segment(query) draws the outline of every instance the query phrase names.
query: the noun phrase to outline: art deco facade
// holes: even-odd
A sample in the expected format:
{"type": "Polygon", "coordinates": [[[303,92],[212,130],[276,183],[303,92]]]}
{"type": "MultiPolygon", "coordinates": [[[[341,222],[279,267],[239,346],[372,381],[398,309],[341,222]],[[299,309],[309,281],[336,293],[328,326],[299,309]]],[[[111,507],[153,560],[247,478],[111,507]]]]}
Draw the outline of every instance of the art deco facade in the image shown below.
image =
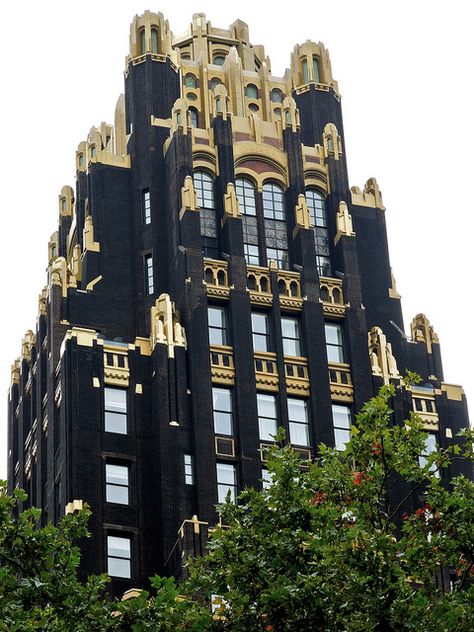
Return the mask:
{"type": "Polygon", "coordinates": [[[395,420],[401,422],[413,409],[420,413],[430,433],[427,449],[436,441],[445,447],[468,422],[463,389],[444,381],[438,338],[423,313],[413,319],[410,336],[405,335],[400,300],[390,268],[382,196],[374,178],[361,189],[349,185],[339,90],[325,46],[308,41],[294,48],[290,68],[282,78],[273,75],[263,47],[250,44],[247,26],[239,20],[225,30],[212,27],[202,14],[194,16],[189,32],[176,38],[161,14],[147,12],[132,23],[124,93],[118,100],[114,125],[94,126],[76,153],[76,185],[60,190],[58,227],[49,244],[48,281],[40,296],[36,331],[27,331],[13,369],[9,401],[9,482],[30,492],[29,503],[43,508],[43,522],[54,521],[86,500],[92,508],[91,538],[84,546],[84,573],[109,571],[117,591],[144,584],[154,572],[180,574],[185,557],[203,552],[209,528],[216,522],[216,503],[246,487],[266,485],[265,454],[279,425],[304,459],[310,459],[320,441],[343,448],[353,415],[386,382],[398,383],[406,367],[422,375],[422,386],[400,389],[393,403],[395,420]]]}

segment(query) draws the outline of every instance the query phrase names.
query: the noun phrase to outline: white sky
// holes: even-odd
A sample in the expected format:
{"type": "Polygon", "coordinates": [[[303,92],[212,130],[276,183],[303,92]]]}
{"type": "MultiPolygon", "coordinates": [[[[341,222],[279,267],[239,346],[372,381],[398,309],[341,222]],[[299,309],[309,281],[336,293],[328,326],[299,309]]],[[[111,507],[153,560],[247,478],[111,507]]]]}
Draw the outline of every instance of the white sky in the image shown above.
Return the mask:
{"type": "Polygon", "coordinates": [[[124,58],[128,50],[129,25],[134,15],[147,9],[163,12],[175,34],[186,29],[194,12],[204,11],[214,26],[225,28],[238,17],[249,24],[252,44],[263,44],[272,62],[272,73],[280,76],[288,65],[293,44],[309,39],[324,42],[331,55],[333,72],[342,93],[350,184],[362,187],[369,177],[376,176],[384,196],[392,266],[403,301],[406,331],[414,314],[425,312],[441,338],[446,382],[463,384],[468,397],[474,398],[474,378],[470,365],[474,349],[472,334],[473,204],[469,187],[474,178],[470,151],[474,144],[472,21],[469,1],[407,0],[392,1],[344,0],[273,3],[242,0],[235,2],[188,1],[138,4],[127,0],[83,0],[79,2],[25,0],[20,3],[2,2],[0,10],[0,49],[2,64],[1,130],[3,149],[0,155],[0,203],[2,222],[0,257],[3,304],[0,314],[3,341],[0,359],[0,392],[4,393],[0,411],[0,477],[6,476],[6,396],[10,381],[10,364],[19,354],[23,332],[35,328],[38,294],[44,284],[48,238],[57,226],[57,195],[64,184],[74,185],[75,149],[91,127],[105,120],[112,123],[116,100],[123,87],[124,58]]]}

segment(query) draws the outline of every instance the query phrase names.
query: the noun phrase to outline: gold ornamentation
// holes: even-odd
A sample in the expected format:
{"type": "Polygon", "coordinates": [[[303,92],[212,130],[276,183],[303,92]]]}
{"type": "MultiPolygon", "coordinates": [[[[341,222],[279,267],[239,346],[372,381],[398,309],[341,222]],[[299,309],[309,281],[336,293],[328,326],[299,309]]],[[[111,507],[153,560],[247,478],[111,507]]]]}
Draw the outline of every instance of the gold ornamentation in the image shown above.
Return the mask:
{"type": "Polygon", "coordinates": [[[396,360],[392,352],[392,348],[381,328],[376,326],[371,328],[368,334],[368,344],[370,360],[371,364],[372,374],[383,378],[384,384],[388,384],[391,379],[401,379],[397,366],[396,360]]]}
{"type": "Polygon", "coordinates": [[[174,347],[182,347],[186,348],[186,341],[185,332],[179,321],[175,306],[168,293],[164,293],[155,301],[155,305],[151,307],[151,328],[150,339],[151,347],[154,348],[156,344],[167,344],[168,357],[174,357],[174,347]]]}
{"type": "Polygon", "coordinates": [[[227,185],[226,192],[224,195],[224,212],[222,222],[222,226],[226,222],[228,218],[239,218],[240,216],[239,202],[236,193],[234,184],[229,182],[227,185]]]}
{"type": "Polygon", "coordinates": [[[412,320],[411,327],[412,339],[416,342],[420,342],[426,345],[428,353],[432,354],[432,344],[439,344],[439,340],[438,336],[434,330],[425,314],[420,313],[412,320]]]}
{"type": "Polygon", "coordinates": [[[189,211],[198,211],[197,196],[194,186],[193,179],[191,176],[186,176],[184,182],[181,192],[182,205],[179,217],[181,221],[185,213],[189,211]]]}
{"type": "Polygon", "coordinates": [[[336,226],[337,230],[335,238],[333,243],[337,244],[342,235],[349,236],[356,236],[353,230],[352,219],[351,215],[349,213],[347,205],[345,201],[340,201],[338,210],[336,218],[336,226]]]}

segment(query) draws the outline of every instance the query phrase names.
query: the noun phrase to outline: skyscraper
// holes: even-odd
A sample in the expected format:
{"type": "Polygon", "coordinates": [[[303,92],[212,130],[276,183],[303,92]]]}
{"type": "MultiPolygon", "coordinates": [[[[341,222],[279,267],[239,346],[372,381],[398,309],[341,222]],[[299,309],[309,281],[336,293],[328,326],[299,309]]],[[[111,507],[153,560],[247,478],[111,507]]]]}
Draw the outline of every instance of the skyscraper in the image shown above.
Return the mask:
{"type": "Polygon", "coordinates": [[[189,32],[175,38],[162,15],[147,12],[132,23],[124,93],[118,100],[114,124],[93,128],[76,153],[77,187],[64,186],[59,196],[59,224],[49,243],[48,282],[40,296],[36,331],[25,334],[20,359],[14,363],[9,401],[9,482],[30,492],[29,503],[43,508],[43,522],[54,521],[86,500],[92,507],[91,540],[84,545],[83,572],[109,572],[118,591],[142,584],[155,572],[179,575],[185,557],[203,552],[208,531],[216,521],[216,503],[246,487],[268,484],[264,457],[279,425],[304,459],[310,459],[321,441],[343,449],[354,413],[386,382],[398,383],[406,367],[422,375],[422,385],[399,390],[394,402],[394,420],[401,423],[411,409],[420,412],[430,433],[426,448],[448,444],[468,421],[462,388],[444,382],[438,339],[426,316],[418,314],[411,323],[411,337],[405,336],[400,300],[390,268],[382,196],[374,178],[362,189],[349,186],[339,90],[325,46],[309,42],[295,47],[285,77],[274,77],[263,47],[250,44],[247,25],[238,20],[227,30],[213,28],[202,14],[195,15],[189,32]]]}

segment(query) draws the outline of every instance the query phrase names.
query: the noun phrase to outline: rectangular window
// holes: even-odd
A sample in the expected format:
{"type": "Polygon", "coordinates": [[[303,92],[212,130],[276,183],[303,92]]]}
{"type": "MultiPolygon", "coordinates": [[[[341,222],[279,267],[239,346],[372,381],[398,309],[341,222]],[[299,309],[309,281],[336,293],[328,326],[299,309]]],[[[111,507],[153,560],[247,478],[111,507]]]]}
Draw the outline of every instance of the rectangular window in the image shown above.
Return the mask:
{"type": "Polygon", "coordinates": [[[145,256],[145,272],[146,290],[148,295],[154,294],[154,286],[153,263],[153,258],[151,254],[145,256]]]}
{"type": "Polygon", "coordinates": [[[147,188],[146,190],[142,191],[142,205],[144,221],[145,224],[151,224],[151,205],[150,192],[147,188]]]}
{"type": "Polygon", "coordinates": [[[233,417],[232,394],[230,389],[218,387],[212,387],[213,405],[213,409],[214,429],[216,434],[227,435],[233,435],[233,417]]]}
{"type": "Polygon", "coordinates": [[[265,490],[269,489],[269,488],[272,484],[272,475],[268,470],[263,468],[262,471],[262,478],[261,476],[262,482],[262,489],[265,490]]]}
{"type": "Polygon", "coordinates": [[[332,277],[332,271],[331,262],[329,257],[325,256],[316,255],[316,264],[318,271],[318,275],[325,277],[332,277]]]}
{"type": "Polygon", "coordinates": [[[129,470],[128,466],[106,463],[106,502],[128,505],[129,503],[129,470]]]}
{"type": "MultiPolygon", "coordinates": [[[[427,464],[427,457],[431,454],[437,450],[437,435],[434,433],[428,433],[425,439],[425,444],[423,454],[419,458],[419,463],[420,467],[425,467],[427,464]]],[[[441,476],[438,469],[437,471],[437,466],[433,463],[430,467],[430,471],[437,477],[441,476]]]]}
{"type": "Polygon", "coordinates": [[[105,431],[120,434],[127,434],[127,391],[124,389],[105,387],[104,391],[105,407],[105,431]]]}
{"type": "Polygon", "coordinates": [[[209,343],[212,345],[228,345],[229,343],[227,331],[227,321],[225,309],[223,307],[209,306],[208,311],[209,339],[209,343]]]}
{"type": "Polygon", "coordinates": [[[308,420],[307,403],[304,399],[288,398],[287,402],[288,406],[290,441],[292,445],[306,446],[310,446],[309,437],[309,431],[308,420]]]}
{"type": "Polygon", "coordinates": [[[107,535],[107,550],[108,574],[113,577],[131,578],[131,542],[130,538],[124,537],[113,536],[107,535]]]}
{"type": "Polygon", "coordinates": [[[345,363],[344,354],[342,330],[341,325],[333,323],[325,323],[325,329],[326,345],[328,360],[331,363],[345,363]]]}
{"type": "Polygon", "coordinates": [[[288,251],[282,249],[266,248],[266,256],[269,263],[271,259],[275,261],[278,268],[289,270],[289,264],[288,251]]]}
{"type": "Polygon", "coordinates": [[[230,492],[230,497],[233,502],[235,502],[237,494],[236,469],[234,464],[217,463],[216,467],[217,471],[218,502],[219,503],[224,503],[226,499],[228,492],[230,492]]]}
{"type": "Polygon", "coordinates": [[[242,223],[244,246],[244,253],[247,265],[260,265],[260,261],[258,243],[258,235],[257,218],[252,216],[244,215],[242,217],[242,223]]]}
{"type": "Polygon", "coordinates": [[[244,254],[247,265],[253,265],[260,266],[260,261],[259,250],[258,246],[249,244],[244,242],[244,254]]]}
{"type": "Polygon", "coordinates": [[[259,312],[252,312],[251,316],[252,322],[252,334],[254,351],[259,352],[257,351],[265,352],[269,351],[270,346],[269,341],[269,320],[267,314],[259,312]]]}
{"type": "Polygon", "coordinates": [[[335,441],[335,446],[337,450],[344,451],[345,449],[345,444],[350,440],[351,414],[349,406],[333,404],[332,409],[333,424],[335,441]]]}
{"type": "Polygon", "coordinates": [[[275,441],[274,436],[277,432],[277,409],[275,396],[257,393],[258,418],[259,426],[259,432],[260,440],[265,441],[275,441]]]}
{"type": "Polygon", "coordinates": [[[192,485],[194,484],[193,475],[193,466],[192,455],[186,454],[184,454],[184,459],[185,479],[185,483],[188,485],[192,485]]]}
{"type": "Polygon", "coordinates": [[[285,356],[301,356],[300,334],[299,327],[299,320],[294,317],[282,317],[281,320],[282,332],[283,352],[285,356]]]}

